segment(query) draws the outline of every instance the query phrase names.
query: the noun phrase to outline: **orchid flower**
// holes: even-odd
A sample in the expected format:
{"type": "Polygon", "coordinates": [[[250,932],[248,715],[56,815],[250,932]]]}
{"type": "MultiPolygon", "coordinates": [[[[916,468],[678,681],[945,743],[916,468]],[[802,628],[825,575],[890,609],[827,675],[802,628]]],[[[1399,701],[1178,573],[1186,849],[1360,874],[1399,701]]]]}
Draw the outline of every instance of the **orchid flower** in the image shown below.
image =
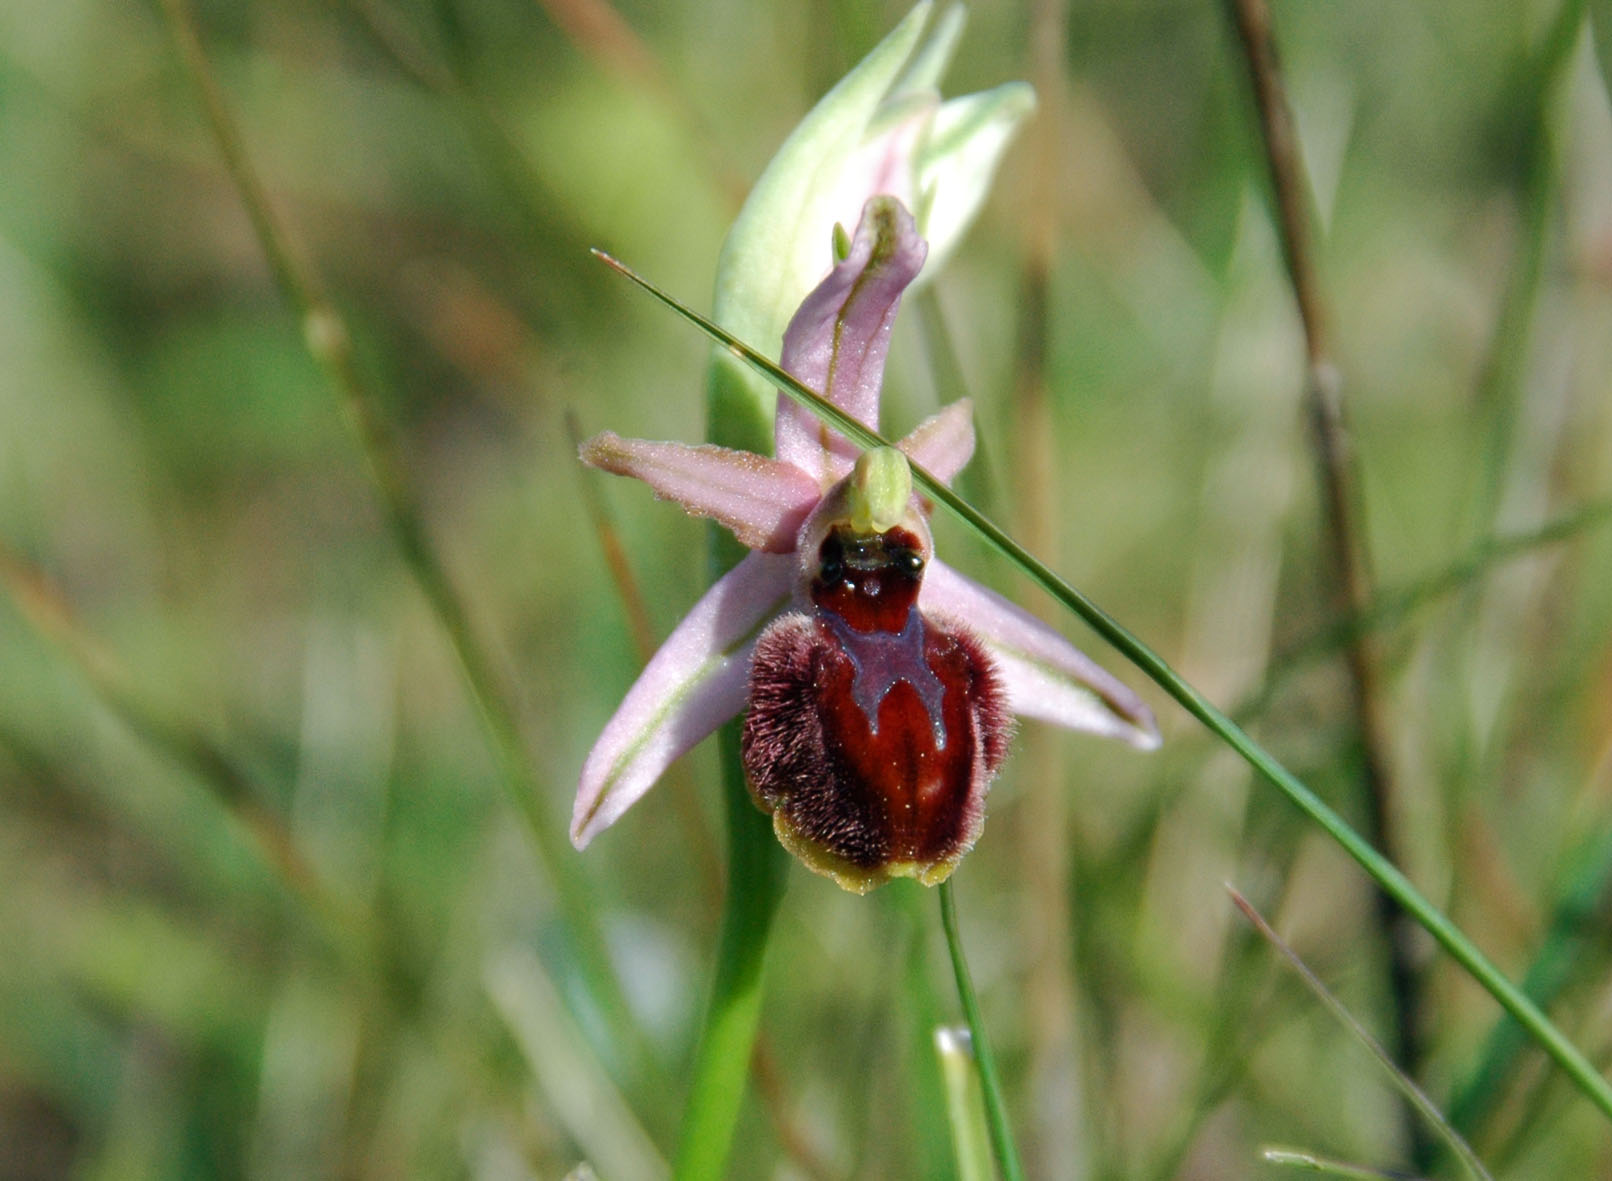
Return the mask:
{"type": "MultiPolygon", "coordinates": [[[[779,839],[809,867],[860,894],[897,875],[943,881],[980,834],[988,785],[1006,753],[1014,714],[1153,748],[1159,739],[1150,711],[1132,692],[1029,613],[935,560],[924,504],[913,491],[909,460],[949,483],[975,447],[970,403],[960,400],[921,424],[897,446],[864,452],[780,394],[775,420],[775,455],[599,435],[580,448],[584,463],[640,479],[691,514],[716,519],[753,551],[708,590],[652,658],[585,760],[570,832],[581,849],[647,791],[674,760],[727,720],[745,712],[742,751],[752,796],[773,818],[779,839]]],[[[868,201],[850,248],[798,309],[784,336],[781,367],[868,426],[877,428],[884,364],[900,297],[924,264],[927,247],[900,201],[884,195],[868,201]]]]}

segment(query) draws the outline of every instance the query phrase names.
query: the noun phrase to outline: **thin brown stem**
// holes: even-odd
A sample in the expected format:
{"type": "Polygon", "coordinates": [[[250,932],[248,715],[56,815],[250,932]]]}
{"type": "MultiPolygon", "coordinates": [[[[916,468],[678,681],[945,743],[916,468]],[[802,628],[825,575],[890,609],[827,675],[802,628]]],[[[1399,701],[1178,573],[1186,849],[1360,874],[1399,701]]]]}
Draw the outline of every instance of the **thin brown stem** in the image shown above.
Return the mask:
{"type": "Polygon", "coordinates": [[[758,1036],[751,1060],[755,1085],[779,1144],[794,1163],[812,1181],[829,1181],[836,1176],[836,1171],[824,1158],[800,1126],[789,1116],[789,1102],[785,1084],[777,1063],[777,1058],[764,1038],[758,1036]]]}
{"type": "Polygon", "coordinates": [[[1255,929],[1283,958],[1315,997],[1379,1063],[1406,1100],[1423,1119],[1436,1129],[1473,1177],[1479,1181],[1493,1181],[1491,1174],[1464,1139],[1451,1125],[1428,1096],[1354,1016],[1249,901],[1229,883],[1227,888],[1234,904],[1255,929]]]}
{"type": "MultiPolygon", "coordinates": [[[[647,662],[659,646],[646,601],[635,575],[611,513],[589,472],[579,462],[577,466],[578,482],[584,504],[626,619],[628,630],[640,660],[647,662]]],[[[565,420],[567,436],[575,450],[583,444],[583,431],[574,410],[566,409],[565,420]]]]}
{"type": "Polygon", "coordinates": [[[653,1052],[633,1020],[608,956],[589,893],[562,832],[544,807],[520,732],[512,695],[490,656],[474,634],[466,606],[430,540],[423,513],[407,477],[397,441],[356,364],[348,330],[251,163],[185,0],[161,0],[162,8],[231,180],[237,189],[285,299],[298,318],[308,352],[324,372],[353,431],[388,524],[408,568],[450,642],[471,697],[496,753],[506,794],[522,821],[535,859],[552,883],[594,998],[611,1018],[613,1033],[640,1080],[656,1074],[653,1052]]]}
{"type": "MultiPolygon", "coordinates": [[[[1286,268],[1302,325],[1306,357],[1305,393],[1322,491],[1324,536],[1336,580],[1339,614],[1361,617],[1374,597],[1357,463],[1343,403],[1341,374],[1332,361],[1325,308],[1315,266],[1303,162],[1294,119],[1285,94],[1266,0],[1227,0],[1250,76],[1286,268]]],[[[1352,707],[1357,729],[1371,843],[1400,859],[1388,746],[1377,665],[1368,635],[1358,630],[1351,634],[1344,653],[1352,707]]],[[[1378,890],[1376,910],[1387,946],[1389,985],[1394,1005],[1394,1056],[1414,1078],[1422,1063],[1422,995],[1411,926],[1402,908],[1385,891],[1378,890]]],[[[1406,1106],[1403,1122],[1418,1165],[1428,1160],[1431,1145],[1424,1128],[1406,1106]]]]}

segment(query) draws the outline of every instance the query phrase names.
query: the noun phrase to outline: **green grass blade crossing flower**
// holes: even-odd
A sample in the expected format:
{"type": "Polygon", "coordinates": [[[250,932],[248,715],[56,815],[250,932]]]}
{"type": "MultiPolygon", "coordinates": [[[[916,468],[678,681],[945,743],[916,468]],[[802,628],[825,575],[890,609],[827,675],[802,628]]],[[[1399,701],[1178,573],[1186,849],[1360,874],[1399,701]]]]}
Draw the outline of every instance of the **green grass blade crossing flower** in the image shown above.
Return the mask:
{"type": "MultiPolygon", "coordinates": [[[[1082,620],[1237,753],[1337,843],[1509,1013],[1603,1113],[1612,1121],[1612,1085],[1526,994],[1510,981],[1447,916],[1319,797],[1233,721],[1188,683],[1162,658],[1105,611],[1038,560],[991,520],[916,464],[913,478],[924,494],[945,507],[1073,614],[1082,620]]],[[[862,447],[893,445],[803,385],[777,365],[607,255],[595,251],[600,258],[777,385],[779,389],[862,447]]]]}

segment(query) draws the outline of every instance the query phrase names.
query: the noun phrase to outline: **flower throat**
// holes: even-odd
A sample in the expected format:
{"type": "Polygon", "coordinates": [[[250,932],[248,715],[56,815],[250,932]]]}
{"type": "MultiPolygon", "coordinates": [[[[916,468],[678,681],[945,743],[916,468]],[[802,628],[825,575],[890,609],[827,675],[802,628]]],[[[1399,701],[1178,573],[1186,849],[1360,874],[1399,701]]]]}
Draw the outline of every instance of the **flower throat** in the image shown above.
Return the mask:
{"type": "Polygon", "coordinates": [[[871,734],[879,734],[879,710],[886,696],[898,682],[905,681],[913,690],[927,713],[936,749],[946,749],[946,729],[943,717],[944,686],[925,658],[925,623],[916,606],[925,563],[918,537],[901,527],[867,535],[842,524],[832,528],[820,547],[818,568],[811,582],[810,596],[818,612],[834,632],[854,669],[852,697],[867,719],[871,734]]]}

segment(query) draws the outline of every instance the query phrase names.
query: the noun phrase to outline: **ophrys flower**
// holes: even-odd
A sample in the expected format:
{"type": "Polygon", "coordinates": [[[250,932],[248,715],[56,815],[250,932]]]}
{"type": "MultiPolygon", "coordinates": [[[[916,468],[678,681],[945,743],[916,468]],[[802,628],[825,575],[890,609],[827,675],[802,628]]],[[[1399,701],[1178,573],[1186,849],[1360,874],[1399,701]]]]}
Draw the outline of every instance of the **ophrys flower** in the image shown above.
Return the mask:
{"type": "MultiPolygon", "coordinates": [[[[973,454],[971,406],[959,401],[920,425],[894,449],[866,453],[781,396],[775,418],[775,458],[714,447],[599,436],[582,446],[585,463],[642,479],[691,513],[717,519],[754,551],[711,587],[657,651],[612,718],[583,766],[571,837],[580,849],[651,787],[670,763],[723,722],[745,711],[744,755],[751,791],[786,845],[810,867],[858,893],[903,874],[932,884],[944,879],[979,835],[988,786],[1006,751],[1011,714],[1032,717],[1150,747],[1159,741],[1150,712],[1133,693],[1033,616],[936,560],[922,503],[912,491],[908,459],[948,482],[973,454]]],[[[901,294],[922,267],[927,249],[906,209],[892,197],[870,199],[846,255],[803,303],[784,334],[781,366],[864,423],[876,427],[886,353],[901,294]]]]}

